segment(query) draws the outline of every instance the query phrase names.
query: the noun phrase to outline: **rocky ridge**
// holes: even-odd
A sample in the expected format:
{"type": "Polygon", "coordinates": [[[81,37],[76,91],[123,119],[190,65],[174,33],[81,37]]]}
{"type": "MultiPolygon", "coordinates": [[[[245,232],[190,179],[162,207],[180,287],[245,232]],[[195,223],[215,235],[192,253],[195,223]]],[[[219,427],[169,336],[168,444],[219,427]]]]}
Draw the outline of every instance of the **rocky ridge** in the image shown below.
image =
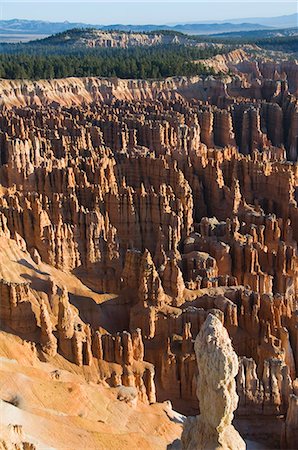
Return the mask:
{"type": "Polygon", "coordinates": [[[72,30],[66,31],[60,34],[51,36],[41,41],[45,43],[57,42],[59,45],[63,45],[75,47],[85,47],[92,48],[96,47],[105,48],[126,48],[144,46],[169,45],[177,44],[194,45],[195,41],[185,35],[170,33],[166,34],[157,32],[159,31],[149,33],[133,32],[128,33],[117,31],[106,31],[89,28],[91,29],[77,30],[72,30]]]}
{"type": "Polygon", "coordinates": [[[208,63],[214,68],[221,58],[221,72],[229,71],[232,75],[227,75],[221,79],[210,76],[204,79],[199,77],[179,77],[162,80],[131,80],[88,78],[75,78],[33,81],[0,80],[0,107],[5,111],[15,107],[42,107],[46,106],[71,108],[80,106],[97,110],[99,103],[102,110],[98,114],[106,116],[106,121],[113,109],[118,122],[124,122],[129,127],[134,127],[135,113],[142,114],[157,127],[170,105],[174,119],[180,125],[188,125],[185,116],[200,124],[200,134],[196,141],[206,144],[208,148],[216,147],[237,146],[243,154],[249,154],[255,149],[262,150],[270,146],[276,147],[275,152],[280,153],[280,148],[285,148],[288,160],[297,161],[297,139],[298,115],[297,104],[298,82],[297,62],[265,62],[251,61],[243,50],[236,50],[226,55],[220,55],[208,63]],[[131,112],[131,119],[128,124],[124,116],[118,117],[117,107],[125,107],[131,112]],[[157,99],[159,104],[151,107],[144,106],[144,102],[154,104],[157,99]]]}

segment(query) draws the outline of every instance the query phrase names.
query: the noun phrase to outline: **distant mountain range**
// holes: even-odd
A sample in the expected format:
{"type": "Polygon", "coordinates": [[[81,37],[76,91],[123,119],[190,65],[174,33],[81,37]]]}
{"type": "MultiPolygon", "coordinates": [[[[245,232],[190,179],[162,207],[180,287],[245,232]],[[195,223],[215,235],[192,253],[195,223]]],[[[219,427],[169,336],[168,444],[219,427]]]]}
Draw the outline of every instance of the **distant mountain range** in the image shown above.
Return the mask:
{"type": "Polygon", "coordinates": [[[230,32],[243,31],[258,30],[271,27],[269,27],[258,24],[247,23],[245,22],[239,24],[235,24],[228,22],[222,23],[200,23],[178,24],[173,26],[163,25],[120,25],[122,24],[112,25],[104,28],[112,29],[116,29],[124,31],[128,31],[149,32],[155,30],[168,30],[185,33],[185,34],[200,35],[207,35],[217,33],[230,32]]]}
{"type": "MultiPolygon", "coordinates": [[[[226,20],[216,21],[217,24],[227,23],[228,22],[232,24],[240,24],[244,23],[256,24],[261,25],[266,27],[281,28],[289,28],[298,26],[298,12],[293,14],[274,17],[260,17],[232,19],[226,20]]],[[[191,24],[214,24],[214,21],[204,21],[196,22],[192,21],[191,24]]],[[[175,23],[176,24],[168,24],[171,25],[180,25],[175,23]]],[[[186,22],[182,24],[187,24],[186,22]]]]}
{"type": "Polygon", "coordinates": [[[272,46],[279,50],[297,53],[298,31],[298,27],[287,29],[272,29],[248,31],[243,31],[202,36],[197,36],[185,34],[171,30],[163,30],[148,32],[139,32],[112,30],[112,31],[90,28],[74,28],[48,36],[38,35],[36,39],[30,40],[30,42],[20,42],[19,44],[8,42],[0,42],[0,53],[16,53],[30,48],[30,51],[35,51],[38,53],[45,51],[50,52],[66,53],[80,49],[108,48],[122,48],[145,47],[174,45],[193,46],[199,45],[208,46],[217,42],[229,43],[230,42],[245,42],[256,43],[264,47],[272,46]],[[276,39],[273,38],[289,38],[287,39],[276,39]],[[277,44],[281,48],[276,48],[277,44]]]}
{"type": "Polygon", "coordinates": [[[248,32],[256,30],[270,30],[276,28],[289,28],[298,26],[298,14],[291,14],[293,15],[267,18],[257,18],[235,19],[227,21],[191,23],[180,23],[172,25],[158,25],[154,24],[140,25],[126,25],[120,24],[102,25],[98,25],[75,22],[50,22],[38,20],[26,20],[20,19],[0,20],[0,41],[5,42],[24,41],[40,37],[44,37],[75,28],[92,28],[104,30],[117,30],[137,32],[149,32],[155,30],[171,30],[175,32],[179,32],[196,35],[207,35],[237,32],[248,32]]]}
{"type": "Polygon", "coordinates": [[[268,29],[244,31],[230,32],[218,33],[212,34],[212,38],[216,37],[217,38],[239,38],[256,40],[257,39],[263,39],[283,37],[289,37],[298,36],[298,27],[294,28],[290,28],[274,29],[272,28],[268,29]]]}

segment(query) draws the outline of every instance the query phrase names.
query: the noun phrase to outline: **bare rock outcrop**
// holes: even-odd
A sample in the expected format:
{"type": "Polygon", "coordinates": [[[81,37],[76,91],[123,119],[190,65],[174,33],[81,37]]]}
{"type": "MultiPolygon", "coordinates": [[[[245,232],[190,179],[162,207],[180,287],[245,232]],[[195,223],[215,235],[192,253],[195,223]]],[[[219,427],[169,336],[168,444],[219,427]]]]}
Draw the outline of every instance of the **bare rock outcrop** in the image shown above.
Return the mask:
{"type": "Polygon", "coordinates": [[[238,399],[236,392],[236,388],[235,377],[238,371],[238,361],[227,332],[220,321],[216,316],[209,314],[195,342],[195,351],[199,372],[197,388],[197,394],[199,402],[200,411],[200,415],[194,418],[189,418],[185,423],[182,436],[182,448],[186,450],[202,449],[202,450],[219,448],[226,449],[246,449],[245,443],[232,424],[233,414],[237,407],[238,399]]]}
{"type": "Polygon", "coordinates": [[[22,334],[34,333],[37,329],[37,322],[35,313],[38,309],[38,305],[30,290],[28,282],[19,283],[7,281],[3,279],[0,282],[0,314],[2,325],[7,327],[15,332],[22,334]]]}
{"type": "Polygon", "coordinates": [[[289,398],[289,406],[286,418],[284,433],[283,439],[281,445],[289,449],[293,449],[297,446],[298,424],[298,396],[293,393],[289,398]]]}
{"type": "Polygon", "coordinates": [[[1,112],[0,126],[0,324],[3,332],[15,335],[41,359],[66,366],[95,383],[136,389],[139,401],[146,403],[169,400],[180,413],[194,416],[199,412],[196,396],[198,368],[193,341],[211,312],[226,328],[239,359],[239,372],[236,380],[239,403],[235,416],[241,435],[275,447],[279,445],[282,426],[288,421],[288,430],[294,429],[289,408],[298,371],[298,283],[297,132],[296,63],[251,61],[246,54],[237,51],[209,63],[225,69],[225,77],[190,78],[182,77],[163,80],[124,80],[91,78],[35,81],[0,81],[1,112]],[[256,420],[265,426],[253,427],[256,420]]]}
{"type": "Polygon", "coordinates": [[[41,336],[40,341],[43,351],[51,356],[55,356],[57,352],[57,340],[53,333],[53,329],[50,317],[46,306],[43,300],[40,309],[40,318],[41,336]]]}
{"type": "Polygon", "coordinates": [[[67,46],[67,39],[71,39],[72,43],[75,47],[83,47],[92,48],[96,47],[107,48],[126,48],[139,46],[143,46],[147,47],[156,45],[175,44],[182,44],[186,43],[190,45],[195,43],[191,38],[185,37],[181,35],[169,35],[153,32],[149,33],[133,32],[125,33],[117,31],[106,31],[94,29],[84,30],[84,31],[77,35],[77,38],[73,36],[71,30],[65,35],[64,42],[67,46]]]}

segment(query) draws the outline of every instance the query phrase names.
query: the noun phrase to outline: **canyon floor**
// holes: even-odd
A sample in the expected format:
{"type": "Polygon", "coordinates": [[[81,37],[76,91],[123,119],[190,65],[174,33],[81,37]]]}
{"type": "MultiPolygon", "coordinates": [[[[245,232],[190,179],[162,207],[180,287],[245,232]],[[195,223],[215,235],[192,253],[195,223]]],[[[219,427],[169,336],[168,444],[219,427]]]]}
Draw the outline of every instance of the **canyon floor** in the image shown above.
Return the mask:
{"type": "Polygon", "coordinates": [[[0,449],[179,449],[184,417],[198,414],[197,384],[198,369],[193,341],[212,312],[226,328],[239,362],[236,386],[239,398],[234,424],[249,448],[298,448],[298,258],[297,251],[298,229],[298,69],[296,60],[264,58],[255,47],[235,51],[204,61],[222,76],[169,78],[164,80],[134,80],[83,78],[32,81],[0,80],[0,348],[1,406],[0,449]]]}

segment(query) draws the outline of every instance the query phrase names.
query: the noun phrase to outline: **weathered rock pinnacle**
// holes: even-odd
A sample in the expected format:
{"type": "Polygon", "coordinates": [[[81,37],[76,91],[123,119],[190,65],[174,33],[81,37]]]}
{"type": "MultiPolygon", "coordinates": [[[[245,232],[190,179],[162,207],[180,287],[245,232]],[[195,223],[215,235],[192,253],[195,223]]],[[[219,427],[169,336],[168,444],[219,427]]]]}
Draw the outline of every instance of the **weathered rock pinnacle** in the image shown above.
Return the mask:
{"type": "Polygon", "coordinates": [[[232,347],[231,341],[226,330],[220,321],[216,316],[209,314],[195,341],[195,351],[199,371],[197,387],[197,396],[199,400],[200,412],[199,416],[188,418],[185,424],[182,436],[182,446],[183,450],[201,450],[229,449],[233,450],[246,448],[245,443],[232,424],[233,414],[237,406],[238,400],[236,389],[235,377],[238,371],[238,361],[237,356],[232,347]]]}

